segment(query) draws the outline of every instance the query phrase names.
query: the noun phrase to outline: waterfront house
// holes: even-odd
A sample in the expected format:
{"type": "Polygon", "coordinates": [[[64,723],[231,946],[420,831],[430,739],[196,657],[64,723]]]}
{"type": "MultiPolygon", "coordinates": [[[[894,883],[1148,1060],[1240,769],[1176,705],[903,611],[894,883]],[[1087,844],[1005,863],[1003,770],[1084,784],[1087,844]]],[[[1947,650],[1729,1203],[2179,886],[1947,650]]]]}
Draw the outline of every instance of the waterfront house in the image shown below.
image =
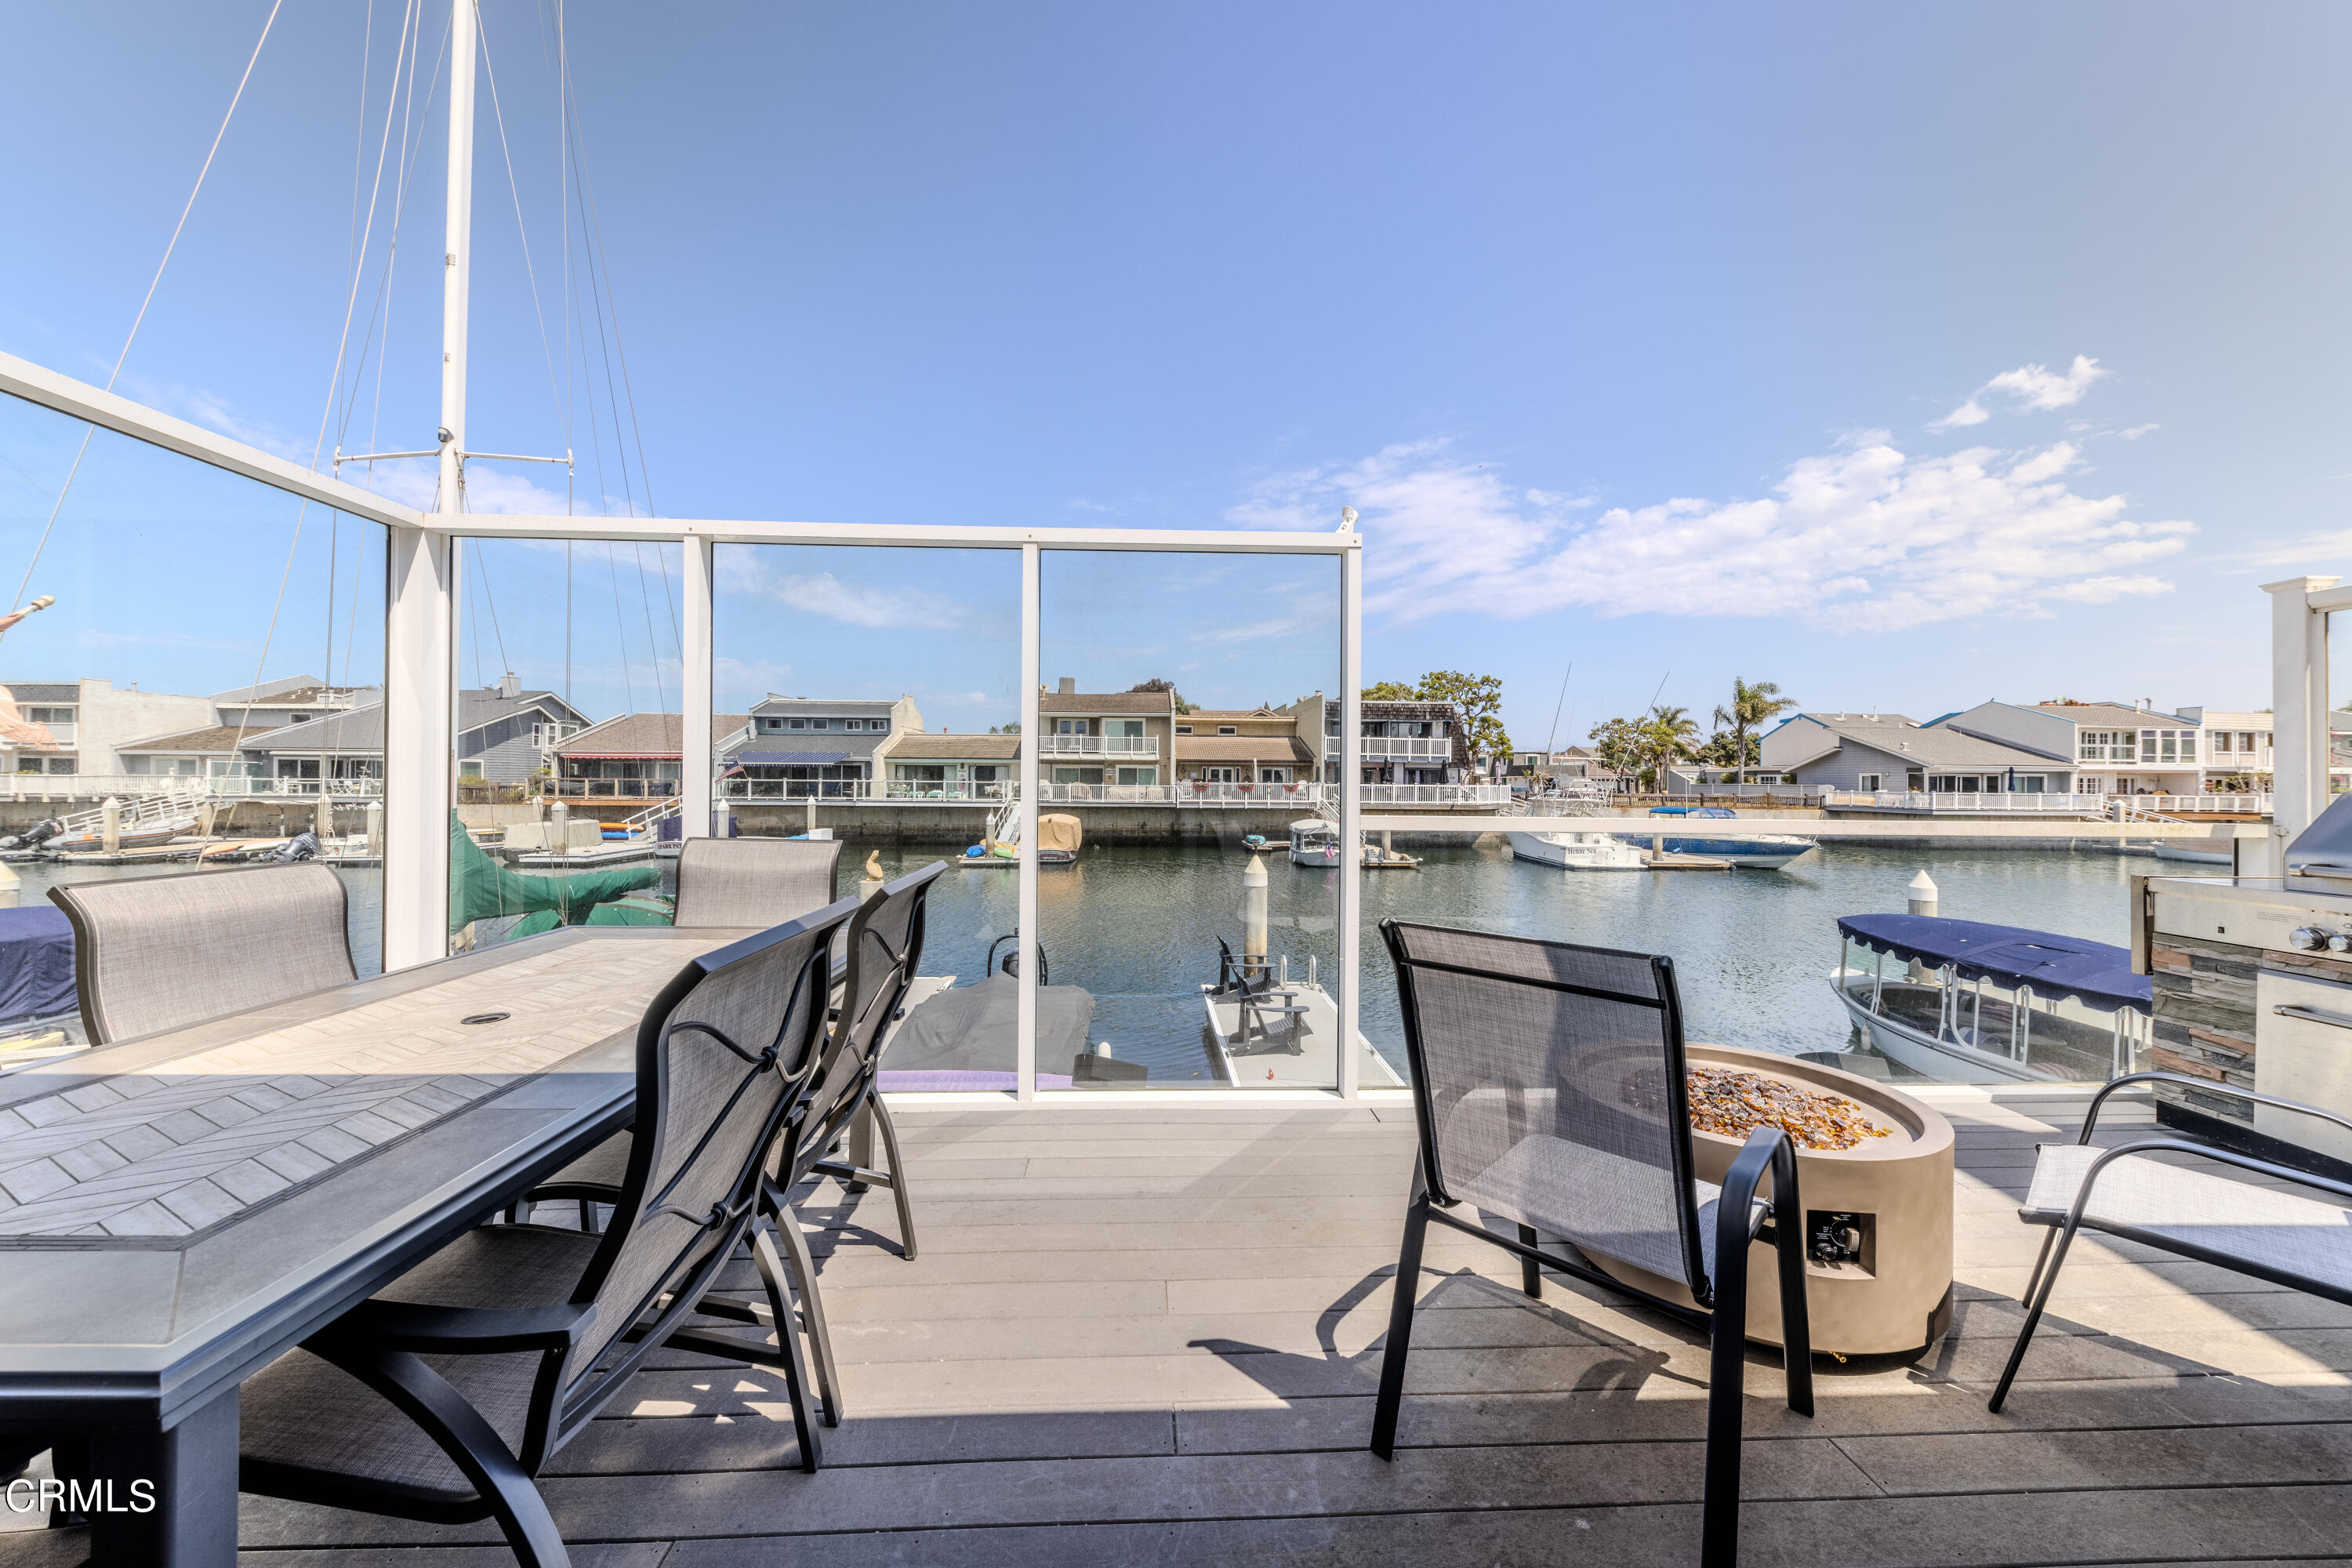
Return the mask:
{"type": "MultiPolygon", "coordinates": [[[[556,741],[551,749],[559,793],[594,795],[667,795],[678,793],[683,765],[683,717],[677,713],[646,712],[622,715],[586,727],[556,741]]],[[[750,740],[751,720],[749,714],[716,713],[711,721],[712,749],[721,766],[750,740]]]]}
{"type": "Polygon", "coordinates": [[[868,794],[877,774],[877,752],[896,734],[921,731],[925,721],[911,694],[893,699],[822,699],[772,694],[751,707],[751,737],[729,758],[725,777],[741,784],[736,793],[787,796],[856,797],[868,794]]]}
{"type": "MultiPolygon", "coordinates": [[[[2222,710],[2184,706],[2176,711],[2197,725],[2201,734],[2203,760],[2203,793],[2267,793],[2273,785],[2273,714],[2268,711],[2222,710]]],[[[2331,727],[2341,735],[2345,727],[2339,723],[2331,727]]]]}
{"type": "Polygon", "coordinates": [[[1765,776],[1780,782],[1853,792],[2019,793],[2068,793],[2073,787],[2071,768],[2053,754],[1979,737],[1958,728],[1924,726],[1899,713],[1800,713],[1789,716],[1763,736],[1759,751],[1765,776]]]}
{"type": "Polygon", "coordinates": [[[213,695],[214,722],[192,729],[145,736],[115,747],[118,772],[128,776],[185,779],[268,775],[238,763],[239,755],[254,742],[286,727],[382,700],[379,688],[333,688],[310,676],[295,676],[213,695]]]}
{"type": "Polygon", "coordinates": [[[45,731],[52,744],[40,745],[36,731],[0,739],[0,769],[52,775],[120,774],[130,771],[117,752],[148,735],[202,728],[217,721],[214,700],[204,696],[141,691],[136,683],[118,690],[109,679],[86,679],[58,682],[12,682],[3,688],[25,724],[45,731]]]}
{"type": "Polygon", "coordinates": [[[1449,702],[1415,700],[1364,700],[1360,705],[1360,758],[1362,783],[1376,784],[1441,784],[1471,782],[1474,762],[1466,737],[1466,727],[1456,706],[1449,702]]]}
{"type": "Polygon", "coordinates": [[[906,731],[893,735],[876,754],[877,763],[885,769],[885,793],[888,798],[1009,799],[1018,774],[1021,736],[1016,732],[983,733],[924,733],[906,731]]]}
{"type": "Polygon", "coordinates": [[[1074,678],[1059,678],[1055,690],[1040,692],[1039,777],[1046,784],[1156,786],[1170,782],[1177,716],[1175,694],[1166,689],[1105,693],[1079,692],[1074,678]]]}
{"type": "Polygon", "coordinates": [[[2057,700],[2024,705],[1991,701],[1930,721],[1932,725],[2031,750],[2072,768],[2076,793],[2195,795],[2205,787],[2197,720],[2153,709],[2152,705],[2057,700]]]}
{"type": "MultiPolygon", "coordinates": [[[[509,673],[495,688],[466,689],[457,693],[457,751],[458,778],[493,784],[520,784],[550,767],[555,747],[592,721],[552,691],[523,689],[519,679],[509,673]]],[[[380,694],[371,692],[363,704],[248,739],[236,765],[247,776],[278,789],[310,794],[320,780],[345,781],[348,788],[365,792],[383,777],[383,710],[380,694]]]]}
{"type": "Polygon", "coordinates": [[[1255,786],[1289,786],[1315,781],[1318,773],[1318,758],[1309,740],[1299,734],[1299,714],[1292,708],[1260,707],[1254,710],[1194,710],[1173,720],[1173,764],[1177,784],[1247,784],[1255,786]]]}

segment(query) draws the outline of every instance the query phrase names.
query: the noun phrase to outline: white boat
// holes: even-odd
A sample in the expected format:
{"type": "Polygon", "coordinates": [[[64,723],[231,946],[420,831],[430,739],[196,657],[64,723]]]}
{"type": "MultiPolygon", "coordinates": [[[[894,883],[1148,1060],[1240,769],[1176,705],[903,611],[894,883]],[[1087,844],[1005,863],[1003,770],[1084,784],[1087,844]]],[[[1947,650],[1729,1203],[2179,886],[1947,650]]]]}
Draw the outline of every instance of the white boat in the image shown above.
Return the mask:
{"type": "Polygon", "coordinates": [[[2190,847],[2169,839],[2158,839],[2153,842],[2153,852],[2158,859],[2229,867],[2234,863],[2229,852],[2190,847]]]}
{"type": "MultiPolygon", "coordinates": [[[[119,830],[117,847],[125,850],[162,847],[180,837],[195,834],[198,825],[194,816],[160,822],[124,822],[119,830]]],[[[103,829],[96,827],[68,833],[50,838],[40,847],[45,850],[60,853],[81,853],[100,851],[105,848],[103,829]]]]}
{"type": "Polygon", "coordinates": [[[1878,1052],[1916,1073],[1946,1082],[2099,1080],[2134,1070],[2152,1043],[2150,981],[2130,973],[2130,954],[2122,947],[2014,927],[1915,915],[1864,915],[1840,919],[1841,962],[1831,984],[1854,1026],[1878,1052]]]}
{"type": "MultiPolygon", "coordinates": [[[[1647,833],[1624,833],[1618,837],[1642,847],[1650,847],[1654,839],[1664,853],[1704,857],[1730,862],[1734,867],[1756,869],[1779,869],[1819,847],[1815,840],[1796,836],[1737,832],[1737,828],[1717,829],[1684,827],[1670,832],[1663,823],[1647,833]]],[[[1654,807],[1652,818],[1737,820],[1737,813],[1722,807],[1654,807]]]]}
{"type": "MultiPolygon", "coordinates": [[[[969,868],[1016,865],[1021,858],[1019,802],[1010,800],[996,814],[980,843],[968,847],[959,863],[969,868]]],[[[1074,864],[1083,841],[1083,825],[1077,817],[1064,814],[1042,814],[1038,818],[1039,847],[1035,857],[1040,866],[1074,864]]]]}
{"type": "Polygon", "coordinates": [[[1636,871],[1645,869],[1648,862],[1642,851],[1613,835],[1601,832],[1532,833],[1513,831],[1508,836],[1515,857],[1544,865],[1573,870],[1636,871]]]}
{"type": "MultiPolygon", "coordinates": [[[[1288,858],[1293,864],[1331,869],[1344,862],[1337,824],[1318,817],[1299,820],[1289,825],[1288,858]]],[[[1367,869],[1410,868],[1419,866],[1419,858],[1368,842],[1361,844],[1360,862],[1367,869]]]]}

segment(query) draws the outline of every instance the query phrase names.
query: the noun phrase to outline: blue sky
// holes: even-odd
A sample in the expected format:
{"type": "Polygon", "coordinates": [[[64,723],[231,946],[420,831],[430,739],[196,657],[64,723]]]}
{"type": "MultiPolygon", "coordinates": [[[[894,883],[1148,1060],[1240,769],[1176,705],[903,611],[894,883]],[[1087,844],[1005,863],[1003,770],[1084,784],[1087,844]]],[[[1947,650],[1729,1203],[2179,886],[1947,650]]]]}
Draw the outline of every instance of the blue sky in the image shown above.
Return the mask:
{"type": "MultiPolygon", "coordinates": [[[[2352,427],[2344,377],[2347,17],[2320,5],[1510,6],[625,6],[574,0],[566,32],[638,423],[615,443],[593,322],[573,338],[576,505],[645,503],[637,442],[661,512],[890,522],[1324,528],[1358,505],[1371,562],[1369,677],[1452,666],[1503,675],[1515,733],[1540,742],[1572,662],[1563,739],[1651,697],[1707,710],[1736,675],[1774,679],[1811,706],[1935,713],[1983,700],[2106,696],[2225,707],[2267,703],[2263,580],[2352,564],[2352,427]]],[[[282,13],[123,375],[123,391],[309,460],[350,289],[354,167],[370,176],[401,7],[377,0],[362,152],[360,5],[282,13]]],[[[0,348],[102,382],[268,7],[54,7],[17,16],[0,71],[0,123],[23,155],[0,173],[16,222],[0,256],[0,348]]],[[[778,558],[733,581],[719,616],[723,679],[793,689],[850,669],[918,693],[936,722],[993,722],[985,696],[1010,688],[998,562],[778,558]]],[[[126,511],[83,510],[79,483],[58,528],[106,564],[2,646],[0,676],[94,674],[197,689],[248,679],[292,525],[264,504],[201,524],[199,547],[107,554],[126,511]]],[[[1049,667],[1095,650],[1102,679],[1164,673],[1280,701],[1331,679],[1316,584],[1090,559],[1047,628],[1049,667]]],[[[487,90],[478,170],[473,443],[501,451],[556,451],[566,429],[537,325],[487,90]]],[[[369,360],[345,443],[429,446],[436,405],[441,189],[438,120],[411,121],[425,153],[407,195],[380,405],[369,360]]],[[[485,0],[486,26],[551,335],[563,329],[555,139],[540,10],[485,0]]],[[[0,421],[0,573],[14,585],[71,451],[0,421]]],[[[607,657],[635,636],[643,670],[574,672],[617,708],[668,637],[657,574],[627,577],[636,626],[574,635],[607,657]]],[[[509,659],[551,685],[562,636],[517,567],[509,659]]],[[[283,621],[322,645],[326,563],[299,552],[283,621]]],[[[478,505],[541,507],[556,468],[477,476],[478,505]]],[[[148,488],[145,525],[168,538],[170,489],[148,488]]],[[[356,314],[372,310],[388,201],[356,314]]]]}

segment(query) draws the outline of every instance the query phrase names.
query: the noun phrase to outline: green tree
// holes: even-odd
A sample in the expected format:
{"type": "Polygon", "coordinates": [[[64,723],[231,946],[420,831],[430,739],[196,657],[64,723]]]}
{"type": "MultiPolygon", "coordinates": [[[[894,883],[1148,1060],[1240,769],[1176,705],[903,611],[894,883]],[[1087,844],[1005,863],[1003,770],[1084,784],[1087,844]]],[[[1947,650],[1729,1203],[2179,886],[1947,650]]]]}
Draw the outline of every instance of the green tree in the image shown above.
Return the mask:
{"type": "Polygon", "coordinates": [[[1415,694],[1422,700],[1452,702],[1463,715],[1471,750],[1506,759],[1512,755],[1512,743],[1499,715],[1503,689],[1500,678],[1441,669],[1424,675],[1415,694]]]}
{"type": "Polygon", "coordinates": [[[1757,760],[1748,742],[1751,731],[1759,732],[1771,720],[1797,707],[1796,700],[1783,697],[1776,683],[1766,681],[1750,683],[1735,676],[1731,702],[1715,709],[1712,721],[1718,726],[1728,726],[1734,745],[1733,753],[1728,760],[1743,783],[1748,770],[1757,760]]]}
{"type": "Polygon", "coordinates": [[[1638,727],[1633,721],[1622,718],[1612,718],[1595,726],[1589,734],[1596,757],[1613,773],[1621,775],[1636,772],[1643,758],[1643,746],[1638,727]]]}
{"type": "Polygon", "coordinates": [[[1414,700],[1419,695],[1415,688],[1408,684],[1393,681],[1382,681],[1361,689],[1360,695],[1361,700],[1414,700]]]}
{"type": "Polygon", "coordinates": [[[1654,789],[1663,788],[1665,769],[1673,763],[1693,756],[1698,731],[1685,708],[1655,705],[1637,726],[1644,753],[1644,786],[1654,789]]]}

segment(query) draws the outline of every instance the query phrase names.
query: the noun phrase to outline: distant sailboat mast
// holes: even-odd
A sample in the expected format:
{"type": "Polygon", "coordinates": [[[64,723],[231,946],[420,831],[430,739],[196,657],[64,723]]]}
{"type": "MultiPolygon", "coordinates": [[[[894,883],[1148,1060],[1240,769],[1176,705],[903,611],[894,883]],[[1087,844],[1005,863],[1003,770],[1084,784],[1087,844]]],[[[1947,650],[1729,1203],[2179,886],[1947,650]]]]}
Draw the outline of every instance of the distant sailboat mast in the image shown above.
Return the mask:
{"type": "Polygon", "coordinates": [[[463,513],[467,380],[467,353],[475,89],[478,52],[478,17],[475,0],[453,0],[448,142],[440,427],[438,431],[439,478],[436,510],[441,514],[463,513]]]}

